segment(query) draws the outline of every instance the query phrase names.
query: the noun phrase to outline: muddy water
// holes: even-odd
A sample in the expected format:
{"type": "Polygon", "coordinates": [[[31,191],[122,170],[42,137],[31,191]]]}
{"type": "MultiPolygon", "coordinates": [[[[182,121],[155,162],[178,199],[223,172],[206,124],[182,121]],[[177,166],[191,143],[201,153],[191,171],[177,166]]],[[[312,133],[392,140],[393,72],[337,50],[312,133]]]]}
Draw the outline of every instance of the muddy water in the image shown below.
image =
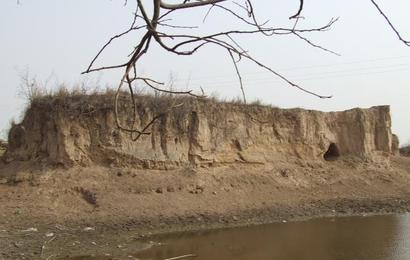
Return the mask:
{"type": "MultiPolygon", "coordinates": [[[[302,222],[286,223],[281,223],[252,227],[202,232],[167,235],[153,239],[159,244],[149,249],[134,254],[128,259],[162,259],[194,253],[197,257],[191,259],[222,259],[231,260],[250,259],[311,260],[352,260],[357,259],[370,260],[401,260],[410,259],[410,215],[396,216],[355,217],[327,219],[320,219],[302,222]]],[[[99,257],[95,258],[82,257],[76,259],[113,259],[99,257]]]]}

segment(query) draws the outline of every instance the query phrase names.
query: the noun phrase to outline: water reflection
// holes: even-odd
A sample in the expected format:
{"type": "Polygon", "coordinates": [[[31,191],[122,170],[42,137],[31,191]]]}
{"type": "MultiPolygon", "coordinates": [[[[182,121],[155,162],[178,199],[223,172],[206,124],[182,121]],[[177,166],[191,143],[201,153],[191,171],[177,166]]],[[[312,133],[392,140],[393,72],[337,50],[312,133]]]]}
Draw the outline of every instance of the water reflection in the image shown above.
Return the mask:
{"type": "MultiPolygon", "coordinates": [[[[191,233],[173,234],[154,238],[155,242],[160,242],[159,246],[152,247],[138,253],[117,258],[110,256],[80,256],[62,259],[81,260],[136,259],[162,259],[189,254],[197,255],[195,259],[218,260],[249,260],[270,260],[275,259],[284,260],[410,260],[410,215],[397,216],[354,217],[348,218],[320,219],[303,222],[275,224],[244,228],[191,233]]],[[[128,236],[128,234],[120,234],[119,238],[128,236]]],[[[137,252],[142,246],[134,248],[137,252]]]]}
{"type": "Polygon", "coordinates": [[[157,239],[164,245],[141,252],[134,256],[144,259],[164,259],[169,257],[193,253],[197,255],[197,259],[233,259],[237,260],[246,259],[269,259],[292,260],[308,259],[317,260],[351,260],[355,259],[372,260],[399,260],[410,259],[410,215],[400,217],[394,216],[363,217],[328,219],[324,219],[293,223],[267,225],[254,227],[187,234],[169,235],[157,239]]]}

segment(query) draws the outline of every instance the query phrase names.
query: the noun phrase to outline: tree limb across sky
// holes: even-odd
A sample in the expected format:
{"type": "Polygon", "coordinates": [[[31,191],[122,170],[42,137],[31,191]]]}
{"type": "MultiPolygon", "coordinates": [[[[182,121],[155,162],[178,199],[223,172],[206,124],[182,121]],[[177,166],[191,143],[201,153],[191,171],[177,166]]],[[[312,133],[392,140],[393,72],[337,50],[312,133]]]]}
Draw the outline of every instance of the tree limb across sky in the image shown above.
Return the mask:
{"type": "MultiPolygon", "coordinates": [[[[164,88],[165,84],[150,78],[138,76],[137,69],[140,65],[140,60],[148,51],[152,43],[156,42],[161,48],[176,55],[187,56],[195,55],[199,50],[209,46],[213,46],[225,50],[227,54],[227,58],[231,60],[237,75],[244,102],[246,103],[246,96],[239,66],[240,61],[247,60],[284,81],[290,86],[310,95],[324,99],[331,98],[331,95],[323,95],[309,90],[284,76],[279,72],[264,64],[251,55],[241,44],[237,38],[241,36],[250,36],[258,34],[268,37],[272,36],[291,35],[310,46],[335,55],[339,54],[309,39],[309,34],[328,31],[339,18],[330,18],[327,23],[317,27],[307,28],[300,28],[298,23],[302,16],[305,2],[301,0],[297,1],[298,9],[288,18],[294,21],[292,26],[288,28],[270,26],[268,22],[260,22],[254,11],[253,0],[245,0],[241,3],[236,1],[224,0],[186,0],[174,3],[162,0],[152,0],[151,4],[146,3],[150,1],[136,0],[136,6],[131,24],[127,30],[112,37],[97,53],[83,73],[115,69],[123,69],[124,71],[118,85],[115,97],[115,114],[117,126],[124,131],[131,133],[135,141],[142,136],[150,133],[145,130],[164,114],[154,116],[153,120],[144,126],[136,127],[135,122],[137,115],[137,106],[134,95],[134,89],[137,81],[156,91],[178,95],[186,95],[200,98],[205,96],[204,92],[196,93],[192,90],[184,91],[176,91],[164,88]],[[224,30],[222,25],[211,34],[202,34],[193,32],[197,27],[190,24],[177,25],[173,23],[172,15],[183,16],[187,13],[191,12],[193,8],[208,8],[203,21],[206,21],[210,13],[217,9],[225,13],[226,17],[236,20],[238,25],[236,29],[224,30]],[[95,63],[103,52],[111,45],[113,41],[138,30],[141,34],[137,40],[129,58],[121,64],[96,67],[95,63]],[[120,122],[118,114],[118,101],[123,87],[128,88],[133,105],[133,114],[134,122],[130,125],[126,125],[120,122]]],[[[404,39],[381,8],[374,0],[369,0],[375,7],[401,41],[409,47],[410,42],[404,39]]],[[[125,5],[129,4],[126,0],[125,5]]],[[[174,108],[170,107],[168,111],[174,108]]]]}

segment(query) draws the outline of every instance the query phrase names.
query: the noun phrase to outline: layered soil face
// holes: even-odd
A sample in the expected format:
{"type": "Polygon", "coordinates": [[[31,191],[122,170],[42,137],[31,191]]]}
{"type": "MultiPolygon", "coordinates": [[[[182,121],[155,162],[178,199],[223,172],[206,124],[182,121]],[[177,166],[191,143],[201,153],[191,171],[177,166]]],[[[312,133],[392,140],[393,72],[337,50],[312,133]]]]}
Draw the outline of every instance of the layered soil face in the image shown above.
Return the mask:
{"type": "MultiPolygon", "coordinates": [[[[355,156],[365,159],[381,160],[397,151],[391,131],[391,121],[388,106],[374,107],[367,109],[354,109],[346,111],[326,113],[317,111],[298,109],[281,109],[256,105],[246,105],[185,98],[164,98],[154,99],[148,96],[138,97],[135,124],[140,130],[155,117],[161,115],[148,130],[151,134],[142,136],[139,140],[133,142],[131,134],[118,129],[111,99],[103,95],[42,99],[36,100],[28,110],[22,123],[12,127],[9,136],[9,148],[6,155],[6,161],[39,161],[67,166],[82,165],[95,165],[123,167],[129,166],[150,169],[170,169],[189,165],[214,167],[234,163],[243,163],[266,164],[290,157],[308,160],[334,159],[340,156],[355,156]]],[[[124,125],[129,126],[133,124],[132,109],[124,96],[118,119],[124,125]]]]}

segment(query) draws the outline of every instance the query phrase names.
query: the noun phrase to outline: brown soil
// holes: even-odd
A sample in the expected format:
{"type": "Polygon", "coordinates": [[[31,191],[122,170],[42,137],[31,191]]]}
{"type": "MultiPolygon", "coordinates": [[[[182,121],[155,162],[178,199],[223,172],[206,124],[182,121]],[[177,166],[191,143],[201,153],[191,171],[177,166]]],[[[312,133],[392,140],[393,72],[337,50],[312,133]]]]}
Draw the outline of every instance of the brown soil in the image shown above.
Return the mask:
{"type": "Polygon", "coordinates": [[[124,96],[117,117],[114,111],[111,95],[80,95],[70,97],[58,96],[43,98],[32,102],[28,108],[22,121],[12,126],[8,136],[9,146],[4,158],[7,162],[18,161],[28,161],[58,165],[68,167],[75,166],[92,167],[96,165],[105,167],[136,168],[163,170],[174,169],[193,165],[200,167],[217,167],[238,162],[252,164],[275,164],[281,160],[287,161],[289,157],[300,158],[311,161],[319,161],[330,152],[328,160],[338,156],[354,156],[378,162],[397,152],[397,140],[391,132],[390,106],[377,106],[365,109],[357,108],[344,111],[328,112],[300,109],[282,109],[265,106],[229,103],[206,99],[142,96],[137,97],[137,116],[134,118],[129,99],[124,96]],[[143,135],[135,142],[128,131],[121,131],[118,127],[118,122],[129,128],[131,123],[140,130],[149,125],[146,131],[150,133],[143,135]],[[176,104],[182,104],[174,109],[168,109],[176,104]]]}
{"type": "Polygon", "coordinates": [[[0,157],[3,156],[7,149],[7,142],[4,142],[6,141],[0,139],[0,157]]]}
{"type": "Polygon", "coordinates": [[[132,249],[152,246],[144,236],[168,232],[239,226],[280,221],[291,221],[326,216],[399,213],[410,211],[410,158],[393,157],[390,163],[376,164],[372,162],[365,162],[352,158],[341,158],[336,161],[311,162],[300,160],[278,162],[274,165],[264,164],[228,164],[220,167],[206,168],[187,168],[169,171],[94,167],[76,167],[68,169],[55,168],[51,169],[28,163],[11,163],[0,167],[0,259],[42,259],[108,252],[113,256],[121,257],[129,253],[124,244],[133,245],[132,249]]]}
{"type": "Polygon", "coordinates": [[[401,148],[400,147],[400,151],[399,149],[401,155],[404,156],[410,157],[410,145],[406,145],[408,146],[405,146],[401,148]]]}

